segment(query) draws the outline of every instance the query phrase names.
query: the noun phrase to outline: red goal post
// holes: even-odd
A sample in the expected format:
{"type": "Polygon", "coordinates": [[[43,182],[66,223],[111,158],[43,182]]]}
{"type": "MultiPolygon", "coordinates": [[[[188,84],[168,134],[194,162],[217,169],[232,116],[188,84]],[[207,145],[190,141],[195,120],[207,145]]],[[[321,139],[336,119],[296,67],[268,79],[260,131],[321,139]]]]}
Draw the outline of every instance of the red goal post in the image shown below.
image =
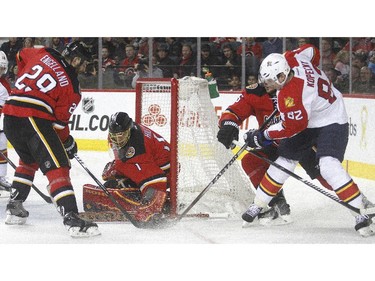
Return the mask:
{"type": "MultiPolygon", "coordinates": [[[[217,123],[218,119],[211,101],[208,89],[208,82],[204,79],[193,77],[185,77],[181,79],[163,79],[145,78],[137,80],[136,89],[136,100],[135,121],[151,128],[171,143],[171,176],[170,189],[172,214],[177,214],[187,207],[226,164],[231,158],[233,154],[217,141],[216,136],[218,129],[217,123]]],[[[191,211],[191,213],[215,216],[229,216],[243,212],[254,197],[250,182],[237,161],[226,172],[211,189],[191,211]]]]}

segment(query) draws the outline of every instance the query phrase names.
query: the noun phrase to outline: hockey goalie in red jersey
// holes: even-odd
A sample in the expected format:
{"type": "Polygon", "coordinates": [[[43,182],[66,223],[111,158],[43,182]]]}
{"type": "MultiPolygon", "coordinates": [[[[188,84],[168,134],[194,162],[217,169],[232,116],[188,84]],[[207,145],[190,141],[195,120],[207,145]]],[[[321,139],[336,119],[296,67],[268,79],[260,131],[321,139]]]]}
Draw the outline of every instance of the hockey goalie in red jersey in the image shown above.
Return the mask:
{"type": "Polygon", "coordinates": [[[6,102],[3,109],[4,119],[4,132],[20,158],[12,183],[12,194],[6,208],[7,215],[5,224],[25,224],[29,213],[22,205],[29,195],[36,171],[40,169],[49,181],[48,190],[53,202],[63,217],[63,223],[72,237],[88,237],[100,234],[97,224],[79,218],[76,199],[70,176],[71,160],[77,151],[77,145],[69,130],[68,123],[71,115],[81,100],[81,94],[77,74],[85,71],[87,63],[91,60],[91,54],[88,48],[82,42],[74,41],[66,46],[61,54],[52,48],[24,48],[17,54],[18,78],[15,83],[15,88],[6,102]]]}
{"type": "MultiPolygon", "coordinates": [[[[109,126],[109,133],[108,138],[109,144],[113,152],[115,159],[106,165],[102,174],[104,185],[124,209],[134,216],[134,219],[145,224],[153,225],[157,224],[168,211],[168,207],[167,192],[169,180],[170,158],[170,145],[163,137],[150,129],[140,124],[135,123],[125,112],[117,112],[111,116],[109,126]]],[[[85,211],[119,211],[105,193],[97,186],[86,184],[83,188],[83,202],[85,211]]]]}
{"type": "MultiPolygon", "coordinates": [[[[363,209],[374,206],[363,194],[350,176],[341,165],[348,141],[348,119],[342,95],[322,71],[313,63],[307,52],[297,49],[284,55],[275,53],[268,55],[263,61],[260,67],[259,74],[260,82],[270,89],[277,91],[277,98],[281,121],[268,127],[265,131],[252,130],[244,135],[244,139],[250,147],[257,148],[265,147],[273,140],[279,140],[278,157],[274,162],[292,172],[302,157],[306,148],[315,147],[321,175],[332,188],[340,200],[358,209],[363,209]]],[[[289,175],[271,165],[258,186],[254,200],[242,217],[244,221],[251,223],[280,190],[287,179],[289,175]]],[[[362,236],[369,236],[374,234],[371,216],[361,215],[353,212],[355,219],[355,229],[362,236]]]]}

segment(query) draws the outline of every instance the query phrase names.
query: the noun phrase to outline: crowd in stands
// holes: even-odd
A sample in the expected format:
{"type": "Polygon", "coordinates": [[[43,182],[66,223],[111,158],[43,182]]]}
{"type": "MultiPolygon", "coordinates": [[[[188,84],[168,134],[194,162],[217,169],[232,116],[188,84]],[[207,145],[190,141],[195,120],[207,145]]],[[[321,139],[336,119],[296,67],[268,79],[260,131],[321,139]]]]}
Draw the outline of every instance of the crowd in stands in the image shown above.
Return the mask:
{"type": "Polygon", "coordinates": [[[92,53],[93,61],[88,66],[85,74],[79,77],[82,88],[98,88],[98,74],[102,74],[102,89],[131,89],[135,87],[135,82],[139,77],[170,78],[181,78],[185,76],[194,76],[205,77],[205,73],[211,73],[216,80],[220,91],[239,91],[244,86],[256,81],[256,75],[262,59],[272,52],[282,53],[287,50],[295,49],[304,44],[312,44],[321,49],[321,68],[329,77],[334,85],[344,93],[375,94],[375,38],[280,38],[276,37],[262,38],[246,37],[242,38],[230,37],[214,37],[200,38],[200,45],[197,38],[183,37],[165,37],[157,38],[135,37],[124,37],[120,38],[106,37],[101,38],[102,42],[99,44],[99,38],[84,37],[80,38],[0,38],[0,49],[7,54],[9,62],[8,80],[13,87],[17,76],[17,67],[15,61],[16,54],[21,48],[46,46],[57,50],[61,52],[65,45],[74,40],[79,39],[89,46],[92,53]],[[201,67],[197,70],[198,61],[201,67]]]}

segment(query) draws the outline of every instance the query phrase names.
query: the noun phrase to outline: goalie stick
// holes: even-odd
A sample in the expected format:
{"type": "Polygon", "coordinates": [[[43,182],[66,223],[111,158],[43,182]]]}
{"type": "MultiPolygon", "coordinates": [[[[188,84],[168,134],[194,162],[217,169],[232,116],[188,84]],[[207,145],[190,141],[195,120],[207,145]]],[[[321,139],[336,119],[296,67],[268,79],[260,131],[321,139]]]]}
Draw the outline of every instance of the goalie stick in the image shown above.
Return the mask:
{"type": "MultiPolygon", "coordinates": [[[[31,186],[45,201],[50,204],[52,203],[52,199],[48,196],[46,195],[42,192],[33,184],[31,186]]],[[[2,152],[0,150],[0,155],[15,169],[16,169],[16,165],[2,152]]]]}
{"type": "Polygon", "coordinates": [[[74,154],[74,157],[77,161],[98,185],[114,204],[122,213],[128,221],[129,220],[135,227],[140,228],[163,228],[169,226],[169,222],[165,220],[158,221],[157,223],[146,223],[140,222],[134,219],[131,214],[124,209],[112,195],[107,189],[95,176],[88,168],[85,164],[80,158],[77,154],[74,154]]]}
{"type": "MultiPolygon", "coordinates": [[[[211,181],[201,192],[185,210],[177,217],[177,221],[181,220],[191,209],[204,195],[217,181],[237,159],[247,147],[248,143],[245,143],[239,150],[214,178],[211,181]]],[[[277,109],[275,109],[271,114],[264,122],[260,127],[259,130],[261,131],[265,129],[265,128],[277,113],[277,109]]]]}
{"type": "MultiPolygon", "coordinates": [[[[372,217],[375,216],[375,207],[367,208],[363,209],[362,207],[361,209],[354,207],[347,203],[341,200],[336,196],[319,187],[311,182],[299,176],[293,172],[278,164],[259,154],[256,150],[247,147],[246,151],[247,151],[260,159],[261,159],[269,164],[274,166],[285,173],[301,182],[319,192],[327,197],[349,209],[358,214],[364,215],[368,215],[372,217]]],[[[233,142],[237,145],[238,145],[238,142],[233,142]]]]}

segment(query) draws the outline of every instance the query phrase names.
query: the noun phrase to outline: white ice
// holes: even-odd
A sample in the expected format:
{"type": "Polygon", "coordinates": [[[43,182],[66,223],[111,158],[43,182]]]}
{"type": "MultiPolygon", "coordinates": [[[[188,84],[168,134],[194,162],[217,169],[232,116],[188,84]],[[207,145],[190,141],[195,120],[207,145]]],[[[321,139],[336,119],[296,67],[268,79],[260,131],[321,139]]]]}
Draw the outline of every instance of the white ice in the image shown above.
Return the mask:
{"type": "MultiPolygon", "coordinates": [[[[0,223],[0,242],[3,246],[22,250],[25,247],[37,252],[49,245],[53,245],[54,252],[46,255],[53,257],[68,249],[68,253],[76,251],[74,245],[81,245],[79,256],[90,255],[85,258],[107,263],[108,255],[98,256],[96,250],[114,251],[122,257],[121,250],[126,257],[129,252],[140,259],[146,258],[138,252],[155,252],[148,255],[157,260],[160,255],[171,261],[168,253],[178,249],[174,262],[181,266],[178,256],[183,262],[189,253],[186,263],[191,262],[197,266],[214,261],[220,262],[236,260],[235,267],[240,266],[253,270],[252,261],[262,259],[277,259],[279,266],[286,256],[286,260],[293,258],[304,261],[316,262],[322,270],[331,263],[347,257],[351,261],[363,258],[363,254],[374,250],[370,244],[375,244],[375,236],[367,238],[360,237],[354,230],[354,218],[346,208],[291,177],[284,186],[285,195],[291,207],[294,222],[288,225],[268,227],[257,225],[247,228],[241,228],[241,218],[225,219],[212,219],[184,218],[174,227],[158,230],[137,229],[131,223],[98,223],[102,236],[76,239],[70,237],[62,223],[62,218],[52,204],[47,204],[33,189],[24,206],[30,213],[26,225],[12,226],[0,223]],[[343,253],[331,259],[327,260],[331,253],[343,253]],[[211,243],[223,245],[218,247],[210,247],[211,243]],[[313,253],[319,255],[316,259],[307,253],[313,253]],[[95,244],[94,250],[85,244],[95,244]],[[244,256],[238,259],[238,254],[244,256]]],[[[72,160],[71,177],[78,202],[79,210],[83,212],[82,199],[82,185],[86,183],[96,184],[76,160],[72,160]]],[[[79,155],[89,169],[100,179],[102,169],[110,158],[108,152],[79,151],[79,155]]],[[[369,199],[375,201],[374,181],[354,178],[369,199]]],[[[39,171],[33,184],[46,194],[47,180],[39,171]]],[[[0,222],[4,221],[7,199],[0,197],[0,222]]],[[[11,148],[8,157],[16,163],[18,158],[11,148]]],[[[208,275],[209,279],[217,274],[221,277],[225,276],[217,270],[208,275]]],[[[295,172],[304,178],[309,179],[298,167],[295,172]]],[[[8,171],[9,179],[12,179],[14,170],[9,166],[8,171]]],[[[49,257],[45,257],[44,262],[49,263],[49,257]]],[[[11,250],[11,255],[18,255],[11,250]]],[[[270,261],[266,263],[272,267],[270,261]]],[[[242,280],[240,279],[225,279],[229,280],[242,280]]]]}

